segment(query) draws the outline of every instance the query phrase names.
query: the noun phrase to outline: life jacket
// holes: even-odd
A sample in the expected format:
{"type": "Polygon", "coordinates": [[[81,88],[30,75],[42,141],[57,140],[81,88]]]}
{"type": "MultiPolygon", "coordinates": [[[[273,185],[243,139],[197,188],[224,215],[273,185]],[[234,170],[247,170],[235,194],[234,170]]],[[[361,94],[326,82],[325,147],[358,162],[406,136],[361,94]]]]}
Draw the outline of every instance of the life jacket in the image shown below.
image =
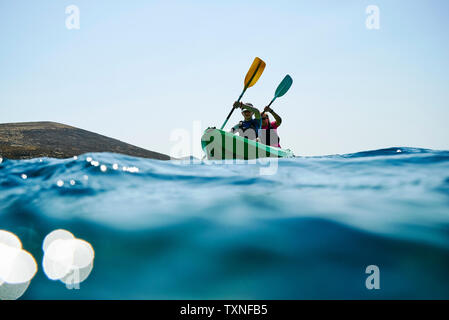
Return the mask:
{"type": "Polygon", "coordinates": [[[271,141],[272,143],[271,136],[272,132],[274,136],[273,139],[275,142],[277,137],[277,145],[274,146],[277,147],[280,145],[280,138],[275,130],[275,129],[272,128],[271,123],[272,122],[268,121],[268,128],[264,129],[261,129],[261,142],[265,144],[271,146],[271,141]]]}
{"type": "Polygon", "coordinates": [[[240,135],[246,138],[251,139],[257,139],[258,137],[258,130],[254,123],[254,121],[251,121],[249,126],[245,128],[243,125],[243,121],[240,121],[238,127],[240,133],[241,131],[241,134],[240,135]],[[252,129],[252,133],[253,131],[255,133],[255,137],[247,135],[245,135],[245,131],[250,130],[248,129],[252,129]]]}

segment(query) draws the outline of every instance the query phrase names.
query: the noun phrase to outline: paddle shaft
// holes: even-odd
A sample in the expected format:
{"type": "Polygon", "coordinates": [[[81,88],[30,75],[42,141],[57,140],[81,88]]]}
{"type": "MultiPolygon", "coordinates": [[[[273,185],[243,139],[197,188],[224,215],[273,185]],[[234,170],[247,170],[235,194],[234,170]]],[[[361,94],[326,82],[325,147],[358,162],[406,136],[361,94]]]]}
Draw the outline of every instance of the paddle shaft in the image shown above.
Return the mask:
{"type": "MultiPolygon", "coordinates": [[[[227,117],[220,129],[220,130],[224,130],[223,129],[227,123],[231,116],[235,108],[233,107],[227,117]]],[[[245,87],[238,99],[237,102],[241,102],[240,101],[244,94],[247,89],[246,85],[245,87]]]]}
{"type": "MultiPolygon", "coordinates": [[[[262,63],[265,64],[263,63],[260,59],[261,63],[258,64],[254,72],[251,76],[248,82],[245,81],[245,85],[243,90],[238,99],[237,102],[241,102],[240,101],[247,89],[250,85],[257,73],[262,63]]],[[[232,108],[226,119],[220,129],[221,131],[224,128],[232,114],[235,108],[233,106],[232,108]]],[[[262,68],[262,71],[263,73],[263,69],[262,68]]],[[[263,68],[264,68],[264,66],[263,64],[263,68]]]]}
{"type": "Polygon", "coordinates": [[[271,101],[267,107],[270,107],[272,104],[276,99],[276,97],[274,97],[271,101]]]}

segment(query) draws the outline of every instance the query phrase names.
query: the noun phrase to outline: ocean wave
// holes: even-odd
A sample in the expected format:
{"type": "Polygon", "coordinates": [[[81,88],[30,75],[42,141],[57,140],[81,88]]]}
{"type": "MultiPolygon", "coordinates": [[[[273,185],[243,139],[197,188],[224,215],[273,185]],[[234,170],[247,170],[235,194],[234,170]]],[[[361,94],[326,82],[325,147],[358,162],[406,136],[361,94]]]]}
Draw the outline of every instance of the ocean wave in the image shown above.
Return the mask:
{"type": "Polygon", "coordinates": [[[286,298],[449,298],[449,176],[449,152],[415,148],[395,147],[343,155],[281,159],[272,163],[251,163],[243,161],[236,163],[197,161],[158,161],[107,153],[87,154],[74,158],[61,160],[46,158],[27,160],[3,160],[0,164],[0,228],[20,235],[24,245],[38,260],[42,261],[41,245],[46,234],[55,229],[67,229],[93,244],[96,254],[96,266],[79,291],[71,291],[50,281],[39,271],[23,298],[92,298],[97,299],[120,298],[286,298]],[[366,290],[364,268],[370,264],[378,264],[383,276],[383,288],[377,292],[366,290]],[[269,165],[275,169],[272,175],[261,175],[261,169],[269,165]]]}

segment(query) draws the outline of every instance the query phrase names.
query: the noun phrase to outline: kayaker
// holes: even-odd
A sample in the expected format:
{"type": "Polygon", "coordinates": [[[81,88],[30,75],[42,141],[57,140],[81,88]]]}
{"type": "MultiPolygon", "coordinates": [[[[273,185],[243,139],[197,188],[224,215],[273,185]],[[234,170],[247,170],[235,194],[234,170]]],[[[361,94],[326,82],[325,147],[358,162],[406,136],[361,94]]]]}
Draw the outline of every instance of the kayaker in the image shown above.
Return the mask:
{"type": "Polygon", "coordinates": [[[260,141],[265,144],[268,145],[280,148],[281,147],[279,143],[280,139],[277,132],[277,128],[282,124],[282,118],[275,112],[271,108],[267,106],[261,114],[262,118],[262,127],[260,131],[260,141]],[[271,122],[268,113],[271,113],[276,121],[271,122]]]}
{"type": "Polygon", "coordinates": [[[245,137],[252,140],[256,140],[258,136],[259,129],[261,128],[261,116],[260,111],[256,108],[250,103],[244,103],[236,101],[233,106],[237,109],[238,108],[242,109],[242,113],[244,120],[240,122],[231,129],[232,134],[239,133],[240,136],[245,137]],[[254,114],[255,118],[252,118],[254,114]]]}

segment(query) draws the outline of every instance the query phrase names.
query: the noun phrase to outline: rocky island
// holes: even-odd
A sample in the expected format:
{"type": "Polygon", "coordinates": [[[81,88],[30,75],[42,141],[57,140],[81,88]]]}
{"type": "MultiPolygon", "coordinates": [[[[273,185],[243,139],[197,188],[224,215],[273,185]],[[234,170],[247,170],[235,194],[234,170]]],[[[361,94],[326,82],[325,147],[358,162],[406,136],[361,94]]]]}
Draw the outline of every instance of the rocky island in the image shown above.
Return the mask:
{"type": "Polygon", "coordinates": [[[0,124],[0,157],[11,159],[28,159],[41,157],[62,158],[68,158],[86,153],[97,152],[107,152],[123,154],[138,157],[163,160],[170,160],[169,156],[134,146],[115,139],[111,138],[85,130],[63,124],[52,122],[25,122],[23,123],[12,123],[0,124]]]}

